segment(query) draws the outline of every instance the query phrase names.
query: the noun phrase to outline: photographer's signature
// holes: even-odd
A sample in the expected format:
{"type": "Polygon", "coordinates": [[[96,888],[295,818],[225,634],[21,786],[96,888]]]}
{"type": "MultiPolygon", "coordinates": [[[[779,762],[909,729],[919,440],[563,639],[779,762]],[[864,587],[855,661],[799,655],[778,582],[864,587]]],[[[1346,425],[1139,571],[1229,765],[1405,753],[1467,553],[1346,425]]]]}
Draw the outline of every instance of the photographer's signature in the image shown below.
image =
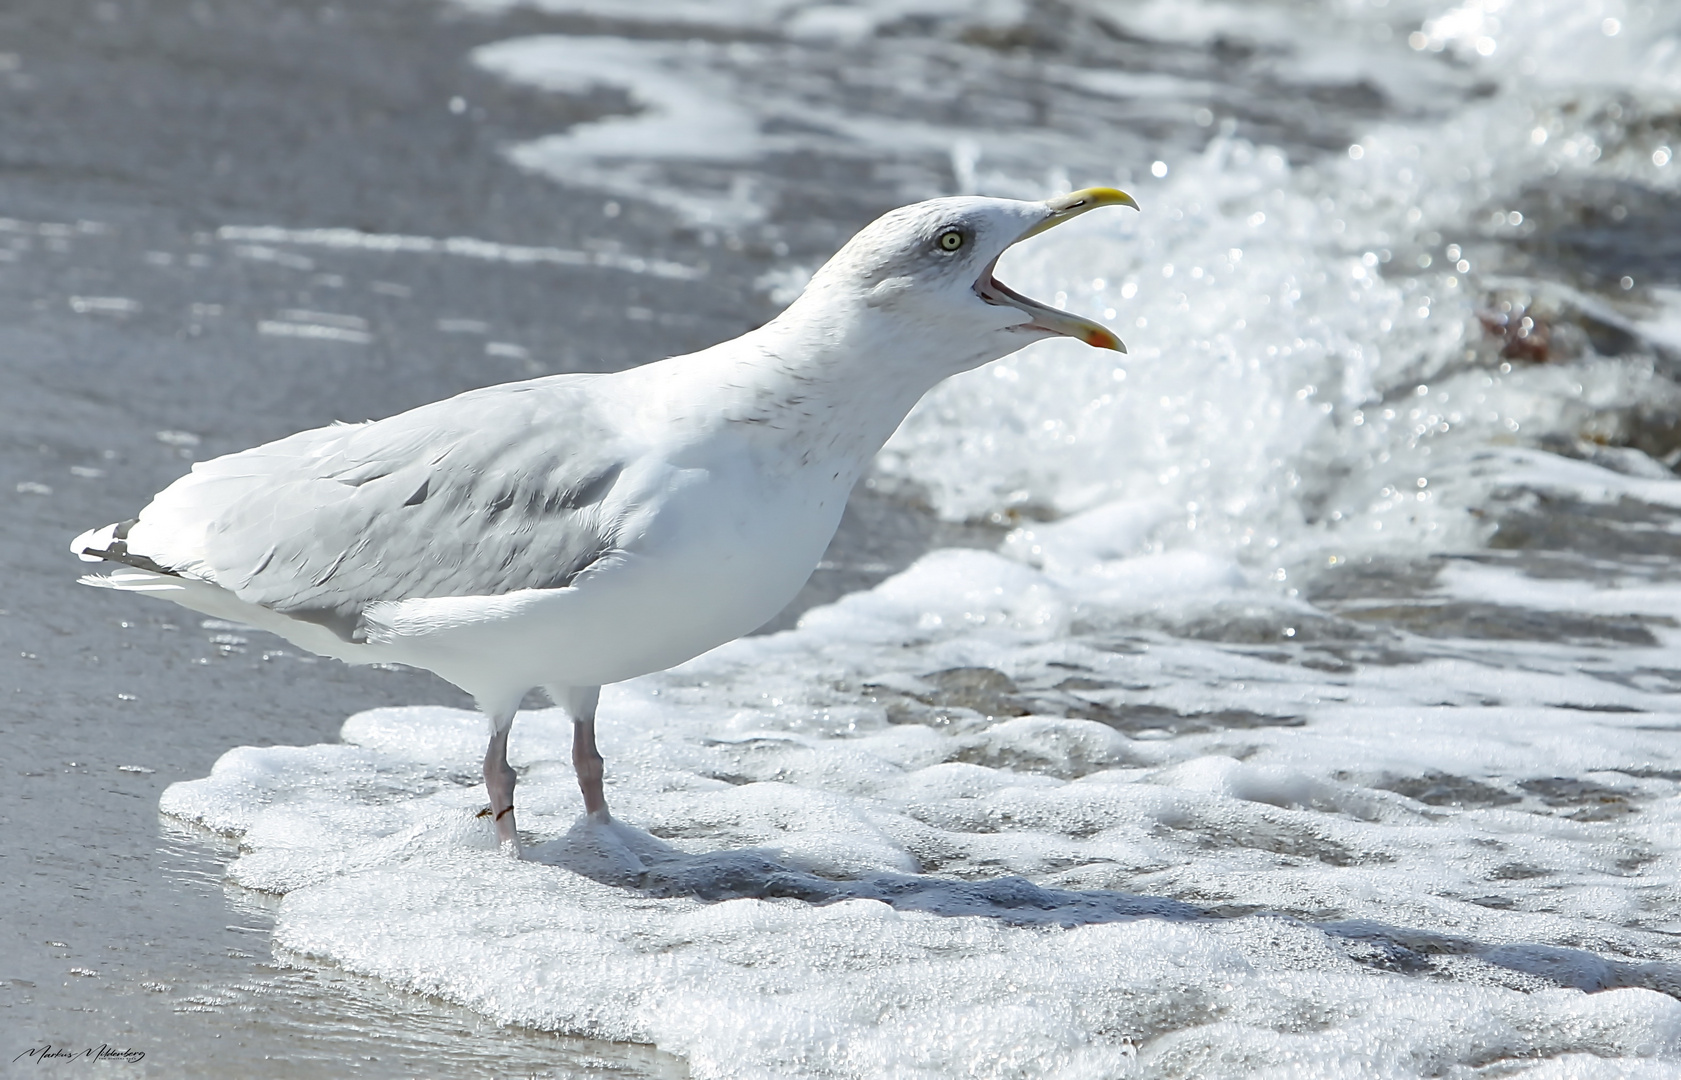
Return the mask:
{"type": "Polygon", "coordinates": [[[144,1051],[119,1048],[102,1043],[98,1046],[75,1050],[49,1044],[29,1048],[12,1059],[13,1063],[27,1059],[37,1064],[64,1063],[75,1061],[121,1061],[132,1064],[140,1061],[146,1056],[144,1051]]]}

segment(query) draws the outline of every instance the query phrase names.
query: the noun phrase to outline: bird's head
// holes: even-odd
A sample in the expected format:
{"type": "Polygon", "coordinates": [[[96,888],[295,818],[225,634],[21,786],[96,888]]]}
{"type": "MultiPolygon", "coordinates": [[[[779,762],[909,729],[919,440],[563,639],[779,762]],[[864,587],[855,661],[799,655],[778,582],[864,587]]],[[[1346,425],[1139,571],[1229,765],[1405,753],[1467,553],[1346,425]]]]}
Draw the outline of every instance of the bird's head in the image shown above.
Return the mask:
{"type": "Polygon", "coordinates": [[[1011,353],[1032,342],[1056,336],[1071,337],[1100,348],[1127,351],[1118,337],[1100,324],[1024,296],[997,280],[994,266],[1007,248],[1099,206],[1114,205],[1138,206],[1128,194],[1112,188],[1089,188],[1040,202],[978,197],[940,198],[892,210],[862,230],[816,273],[794,309],[834,305],[884,329],[904,347],[958,371],[1011,353]]]}

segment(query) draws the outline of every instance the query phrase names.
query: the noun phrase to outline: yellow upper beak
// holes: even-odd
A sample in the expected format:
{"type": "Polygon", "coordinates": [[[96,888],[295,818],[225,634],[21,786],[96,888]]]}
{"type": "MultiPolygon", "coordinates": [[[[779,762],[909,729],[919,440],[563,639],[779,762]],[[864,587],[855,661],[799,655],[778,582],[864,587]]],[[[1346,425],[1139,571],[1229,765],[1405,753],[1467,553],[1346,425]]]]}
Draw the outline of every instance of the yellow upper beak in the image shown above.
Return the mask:
{"type": "Polygon", "coordinates": [[[1045,204],[1052,211],[1049,217],[1023,234],[1017,242],[1039,234],[1090,210],[1106,205],[1124,205],[1136,210],[1140,209],[1133,197],[1118,189],[1103,187],[1093,187],[1076,191],[1047,200],[1045,204]]]}

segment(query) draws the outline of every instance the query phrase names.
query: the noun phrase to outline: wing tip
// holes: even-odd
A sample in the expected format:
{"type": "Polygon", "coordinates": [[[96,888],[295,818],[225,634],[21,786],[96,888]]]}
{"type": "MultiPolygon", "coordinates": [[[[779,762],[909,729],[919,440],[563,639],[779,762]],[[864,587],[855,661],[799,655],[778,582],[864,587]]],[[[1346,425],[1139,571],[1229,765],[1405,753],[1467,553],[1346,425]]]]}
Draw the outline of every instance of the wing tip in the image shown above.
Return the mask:
{"type": "Polygon", "coordinates": [[[179,576],[175,567],[164,565],[146,555],[129,550],[128,539],[132,527],[138,523],[137,518],[82,532],[70,542],[70,551],[82,561],[91,563],[110,562],[122,564],[150,575],[165,576],[179,576]]]}
{"type": "Polygon", "coordinates": [[[92,553],[101,550],[108,550],[115,537],[116,523],[85,531],[75,537],[70,544],[70,551],[84,562],[104,562],[104,556],[92,553]]]}

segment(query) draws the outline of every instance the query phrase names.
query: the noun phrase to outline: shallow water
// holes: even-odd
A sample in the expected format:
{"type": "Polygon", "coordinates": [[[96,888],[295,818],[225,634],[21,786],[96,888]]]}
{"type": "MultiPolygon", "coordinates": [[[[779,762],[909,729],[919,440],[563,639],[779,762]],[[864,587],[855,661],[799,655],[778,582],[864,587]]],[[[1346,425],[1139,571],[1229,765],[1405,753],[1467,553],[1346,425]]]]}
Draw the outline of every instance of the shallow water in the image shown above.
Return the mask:
{"type": "MultiPolygon", "coordinates": [[[[208,777],[168,788],[162,810],[240,840],[232,886],[277,899],[275,955],[313,978],[349,980],[352,1016],[381,985],[509,1025],[669,1053],[695,1076],[1659,1076],[1681,1061],[1677,574],[1681,225],[1681,7],[1615,3],[947,4],[651,3],[634,16],[593,0],[471,1],[451,9],[483,42],[461,56],[488,85],[571,112],[546,130],[540,114],[500,145],[505,160],[617,215],[667,214],[679,240],[633,255],[665,282],[734,253],[768,302],[785,301],[849,228],[885,204],[960,190],[1028,197],[1098,182],[1128,187],[1145,211],[1092,216],[1009,255],[999,274],[1018,289],[1105,319],[1130,343],[1126,358],[1042,345],[939,387],[887,447],[794,623],[604,694],[601,737],[617,827],[579,824],[564,717],[535,710],[512,737],[531,862],[501,861],[478,819],[479,720],[450,709],[386,709],[352,715],[335,744],[231,749],[208,777]]],[[[327,237],[291,220],[261,236],[271,258],[436,259],[395,226],[327,237]]],[[[644,299],[630,322],[656,326],[671,313],[644,299]]]]}

